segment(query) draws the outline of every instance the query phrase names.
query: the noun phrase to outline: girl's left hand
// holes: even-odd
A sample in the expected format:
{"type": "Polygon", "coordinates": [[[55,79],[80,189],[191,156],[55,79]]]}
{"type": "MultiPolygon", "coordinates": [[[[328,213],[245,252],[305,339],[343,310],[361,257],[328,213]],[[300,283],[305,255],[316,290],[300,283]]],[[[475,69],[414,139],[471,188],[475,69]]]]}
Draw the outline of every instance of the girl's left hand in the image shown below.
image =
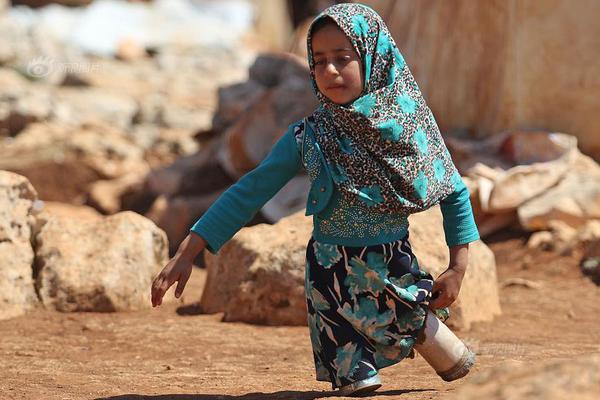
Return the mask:
{"type": "Polygon", "coordinates": [[[428,304],[430,308],[435,309],[447,307],[453,303],[458,297],[463,277],[464,277],[464,268],[450,267],[440,275],[434,282],[432,292],[433,296],[436,296],[436,292],[438,292],[436,297],[428,304]]]}

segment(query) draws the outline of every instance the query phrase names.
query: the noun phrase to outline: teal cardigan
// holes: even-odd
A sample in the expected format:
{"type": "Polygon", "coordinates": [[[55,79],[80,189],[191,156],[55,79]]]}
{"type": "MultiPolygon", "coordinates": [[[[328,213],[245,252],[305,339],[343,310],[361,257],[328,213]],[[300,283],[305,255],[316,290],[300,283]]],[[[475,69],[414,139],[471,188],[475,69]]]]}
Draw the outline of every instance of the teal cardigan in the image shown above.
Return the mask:
{"type": "MultiPolygon", "coordinates": [[[[306,215],[313,215],[313,237],[317,242],[350,246],[366,246],[396,241],[403,238],[408,232],[408,215],[397,213],[385,213],[376,211],[366,205],[358,206],[351,206],[334,186],[329,169],[325,165],[323,156],[310,128],[304,132],[304,124],[300,120],[290,126],[284,135],[278,140],[264,160],[254,169],[246,174],[223,193],[191,228],[190,231],[199,235],[207,242],[207,250],[214,254],[229,240],[291,179],[304,167],[311,181],[311,187],[307,198],[306,215]]],[[[480,238],[473,216],[468,190],[461,178],[455,182],[455,191],[440,202],[446,243],[450,246],[468,243],[480,238]]]]}

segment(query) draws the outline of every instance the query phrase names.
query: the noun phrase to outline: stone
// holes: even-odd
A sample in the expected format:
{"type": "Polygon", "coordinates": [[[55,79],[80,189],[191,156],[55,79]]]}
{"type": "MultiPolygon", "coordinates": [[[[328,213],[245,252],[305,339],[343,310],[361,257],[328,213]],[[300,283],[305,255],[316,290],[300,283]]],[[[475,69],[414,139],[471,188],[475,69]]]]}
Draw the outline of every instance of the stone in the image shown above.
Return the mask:
{"type": "MultiPolygon", "coordinates": [[[[224,187],[213,190],[205,190],[196,194],[188,193],[184,195],[169,196],[162,194],[155,199],[148,211],[143,214],[153,221],[167,233],[171,245],[170,249],[171,255],[175,252],[181,242],[188,234],[190,228],[228,188],[224,187]]],[[[306,176],[301,175],[291,179],[276,195],[271,198],[247,224],[249,226],[259,223],[274,223],[300,210],[304,209],[306,201],[306,192],[310,185],[306,176]]]]}
{"type": "Polygon", "coordinates": [[[138,173],[134,172],[111,180],[100,180],[90,183],[87,201],[91,205],[105,214],[115,214],[123,209],[121,198],[125,195],[130,192],[140,191],[140,187],[142,186],[146,176],[146,172],[138,173]]]}
{"type": "Polygon", "coordinates": [[[235,182],[225,172],[219,163],[216,155],[219,143],[213,141],[202,147],[197,153],[179,158],[168,165],[165,165],[150,172],[147,177],[146,184],[147,196],[154,197],[161,195],[172,197],[179,195],[200,195],[212,192],[216,190],[223,189],[235,182]]]}
{"type": "Polygon", "coordinates": [[[210,129],[212,117],[212,110],[200,110],[190,107],[176,105],[170,101],[163,105],[163,108],[160,121],[163,126],[178,129],[184,129],[194,133],[210,129]]]}
{"type": "Polygon", "coordinates": [[[548,230],[550,221],[559,220],[575,228],[581,227],[589,219],[600,218],[600,166],[590,157],[582,154],[578,149],[576,138],[566,134],[543,132],[517,132],[510,132],[478,142],[454,139],[448,140],[451,150],[456,156],[459,170],[466,168],[466,177],[470,182],[471,199],[476,220],[483,236],[518,222],[522,229],[531,231],[548,230]],[[475,160],[484,158],[489,165],[475,160]]]}
{"type": "Polygon", "coordinates": [[[540,195],[527,201],[518,208],[518,217],[521,225],[528,230],[541,230],[548,229],[549,221],[560,220],[575,228],[582,227],[589,219],[600,219],[600,166],[592,158],[579,153],[572,166],[560,182],[540,195]]]}
{"type": "Polygon", "coordinates": [[[483,238],[501,229],[509,227],[514,225],[518,225],[516,210],[500,212],[490,212],[487,207],[489,196],[493,182],[485,177],[470,178],[465,176],[463,180],[468,188],[470,195],[470,199],[475,220],[481,237],[483,238]]]}
{"type": "Polygon", "coordinates": [[[116,58],[125,61],[131,62],[146,57],[147,53],[144,47],[132,39],[122,39],[118,44],[116,52],[116,58]]]}
{"type": "Polygon", "coordinates": [[[88,68],[81,68],[70,72],[77,75],[77,79],[83,81],[87,82],[89,86],[100,89],[109,93],[124,93],[134,98],[138,104],[138,111],[134,118],[140,118],[139,114],[143,112],[144,102],[149,99],[164,98],[164,93],[158,88],[165,87],[168,83],[167,77],[158,69],[154,60],[150,58],[145,58],[137,60],[133,63],[127,63],[113,58],[99,57],[94,57],[87,60],[83,66],[88,68]]]}
{"type": "MultiPolygon", "coordinates": [[[[471,143],[464,149],[470,152],[469,157],[475,159],[487,152],[488,165],[478,162],[466,170],[466,175],[478,181],[483,211],[495,213],[512,211],[525,202],[543,193],[553,186],[563,178],[578,158],[577,141],[574,136],[559,133],[539,132],[514,132],[506,133],[503,140],[499,141],[495,138],[489,139],[481,143],[471,143]],[[539,149],[538,153],[532,150],[539,149]]],[[[463,164],[467,165],[471,162],[463,160],[463,164]]],[[[455,149],[459,140],[454,140],[455,145],[455,149]]]]}
{"type": "Polygon", "coordinates": [[[158,136],[149,151],[150,154],[161,158],[161,160],[172,161],[180,157],[193,155],[199,151],[201,146],[199,144],[194,138],[193,134],[194,130],[178,129],[172,129],[164,128],[159,130],[158,136]]]}
{"type": "Polygon", "coordinates": [[[263,53],[258,56],[250,68],[248,72],[249,79],[255,81],[268,88],[277,86],[291,76],[304,76],[308,71],[308,65],[306,59],[300,57],[289,53],[263,53]]]}
{"type": "Polygon", "coordinates": [[[579,245],[585,249],[600,238],[600,220],[595,219],[586,222],[586,224],[578,228],[574,228],[562,219],[550,219],[547,224],[550,231],[542,231],[534,232],[530,237],[527,243],[528,248],[539,248],[545,250],[552,250],[560,253],[565,252],[569,252],[579,245]]]}
{"type": "Polygon", "coordinates": [[[144,158],[144,152],[130,141],[123,132],[107,125],[88,125],[76,128],[65,127],[56,123],[35,123],[30,125],[13,140],[0,148],[0,169],[10,170],[28,177],[43,200],[83,203],[87,194],[89,184],[102,179],[112,179],[131,174],[143,175],[149,172],[149,167],[144,158]]]}
{"type": "Polygon", "coordinates": [[[144,215],[151,220],[165,232],[169,239],[170,247],[169,252],[174,254],[183,240],[188,234],[192,224],[197,216],[202,215],[216,200],[223,191],[216,191],[218,192],[206,193],[205,195],[169,197],[162,195],[156,198],[149,209],[144,215]]]}
{"type": "Polygon", "coordinates": [[[600,354],[586,354],[559,359],[542,360],[526,363],[514,360],[506,361],[481,371],[471,377],[457,389],[454,398],[466,400],[484,399],[489,400],[501,400],[505,399],[518,400],[560,400],[565,399],[592,400],[597,398],[600,391],[600,375],[598,371],[600,367],[600,354]]]}
{"type": "MultiPolygon", "coordinates": [[[[290,52],[301,57],[305,59],[308,57],[307,50],[306,42],[308,31],[313,19],[311,15],[300,22],[297,26],[294,32],[293,36],[291,40],[290,52]]],[[[298,6],[303,7],[302,3],[298,3],[298,6]]],[[[296,5],[291,6],[296,8],[296,5]]]]}
{"type": "Polygon", "coordinates": [[[272,49],[285,49],[289,47],[289,38],[292,33],[292,29],[290,17],[289,2],[259,2],[254,3],[255,11],[254,28],[253,32],[256,36],[252,43],[260,42],[262,46],[272,49]]]}
{"type": "Polygon", "coordinates": [[[47,220],[53,217],[77,219],[78,220],[97,220],[103,217],[101,214],[93,208],[88,206],[77,206],[65,203],[49,201],[40,201],[41,207],[36,216],[36,223],[38,226],[36,233],[47,220]]]}
{"type": "Polygon", "coordinates": [[[577,237],[578,241],[585,243],[594,241],[600,239],[600,219],[594,219],[587,221],[583,227],[579,229],[577,233],[577,237]]]}
{"type": "MultiPolygon", "coordinates": [[[[171,252],[175,251],[181,241],[189,233],[189,229],[194,223],[219,197],[222,193],[235,183],[225,172],[216,159],[214,150],[216,142],[201,149],[198,153],[191,156],[179,158],[170,165],[156,169],[149,173],[141,190],[134,196],[142,203],[153,198],[152,206],[142,212],[168,234],[171,245],[171,252]]],[[[249,224],[264,222],[274,223],[280,219],[304,208],[306,201],[306,193],[310,185],[308,178],[304,173],[293,178],[275,195],[267,202],[249,224]]],[[[128,203],[126,193],[122,199],[122,207],[141,211],[144,207],[128,203]]]]}
{"type": "Polygon", "coordinates": [[[539,231],[533,233],[529,238],[527,242],[527,247],[533,249],[538,248],[544,250],[551,250],[555,247],[553,246],[554,238],[552,232],[548,231],[539,231]]]}
{"type": "Polygon", "coordinates": [[[205,287],[199,304],[204,313],[224,312],[223,321],[240,321],[257,324],[272,325],[307,325],[307,315],[304,291],[305,249],[313,227],[311,221],[302,211],[281,220],[273,226],[262,224],[242,229],[215,255],[205,252],[207,275],[205,287]]]}
{"type": "MultiPolygon", "coordinates": [[[[36,264],[38,271],[36,282],[41,300],[46,308],[64,312],[86,311],[109,312],[145,309],[151,307],[150,290],[152,281],[168,261],[168,243],[165,233],[148,219],[133,212],[128,211],[105,217],[83,219],[61,215],[52,215],[51,211],[43,216],[44,222],[35,236],[36,250],[36,264]]],[[[173,294],[167,293],[166,299],[173,298],[173,294]]],[[[174,292],[174,285],[169,291],[174,292]]]]}
{"type": "Polygon", "coordinates": [[[312,113],[318,104],[309,80],[309,73],[306,64],[294,56],[287,54],[265,55],[258,58],[249,71],[250,78],[258,82],[268,89],[254,101],[224,133],[223,144],[219,150],[218,156],[221,165],[230,176],[237,179],[255,167],[263,160],[277,140],[283,135],[290,124],[312,113]]]}
{"type": "Polygon", "coordinates": [[[548,225],[552,232],[554,240],[557,244],[557,247],[561,247],[568,246],[573,244],[577,237],[578,230],[572,227],[568,224],[563,221],[559,220],[551,220],[548,225]]]}
{"type": "Polygon", "coordinates": [[[0,137],[5,136],[15,136],[31,123],[46,120],[52,116],[52,112],[54,101],[52,94],[49,90],[34,86],[26,86],[24,82],[20,82],[21,78],[13,76],[9,74],[3,74],[0,77],[0,82],[5,89],[0,94],[0,137]]]}
{"type": "Polygon", "coordinates": [[[0,320],[15,317],[23,314],[39,305],[32,277],[32,268],[34,261],[34,252],[31,242],[32,230],[35,223],[35,214],[34,205],[37,199],[37,194],[34,188],[25,177],[6,171],[0,171],[0,320]]]}
{"type": "Polygon", "coordinates": [[[83,88],[62,87],[56,91],[56,101],[61,104],[62,112],[56,115],[56,119],[69,125],[74,126],[92,123],[109,123],[119,129],[126,130],[130,128],[139,109],[137,102],[130,96],[120,91],[91,87],[87,88],[83,88]]]}
{"type": "Polygon", "coordinates": [[[240,115],[245,111],[247,107],[255,102],[262,96],[266,89],[263,85],[253,80],[249,80],[244,82],[234,84],[222,87],[218,89],[218,107],[214,115],[212,122],[212,129],[218,132],[224,131],[227,127],[231,126],[240,115]]]}
{"type": "Polygon", "coordinates": [[[144,150],[145,154],[145,158],[152,167],[156,169],[163,167],[174,162],[181,157],[193,155],[199,151],[201,147],[200,143],[196,140],[193,131],[182,129],[177,129],[161,127],[145,122],[146,123],[136,124],[132,129],[127,132],[127,137],[138,147],[144,150]]]}
{"type": "MultiPolygon", "coordinates": [[[[450,317],[446,324],[460,330],[468,330],[473,322],[484,322],[493,320],[493,318],[501,313],[495,258],[492,250],[480,240],[469,243],[469,264],[462,283],[458,299],[450,307],[450,317]]],[[[436,278],[447,269],[449,262],[448,246],[445,241],[443,227],[443,218],[438,205],[424,212],[413,214],[409,217],[410,225],[409,231],[410,235],[409,239],[420,266],[436,278]]]]}

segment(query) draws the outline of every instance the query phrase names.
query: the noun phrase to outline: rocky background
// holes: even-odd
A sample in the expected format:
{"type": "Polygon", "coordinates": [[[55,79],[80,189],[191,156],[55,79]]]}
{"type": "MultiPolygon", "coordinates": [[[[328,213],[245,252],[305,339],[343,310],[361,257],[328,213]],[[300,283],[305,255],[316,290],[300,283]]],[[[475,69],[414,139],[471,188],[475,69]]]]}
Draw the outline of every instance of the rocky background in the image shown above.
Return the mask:
{"type": "MultiPolygon", "coordinates": [[[[303,215],[309,181],[303,173],[293,178],[217,255],[201,254],[184,297],[175,300],[170,289],[162,309],[150,309],[150,282],[171,257],[191,226],[231,184],[259,164],[289,124],[311,112],[316,103],[308,77],[304,46],[307,18],[334,1],[227,0],[74,1],[0,1],[0,321],[0,367],[1,398],[75,398],[152,391],[246,394],[250,391],[284,390],[291,381],[299,390],[251,395],[247,398],[315,398],[304,299],[304,252],[312,221],[303,215]],[[163,341],[172,342],[172,334],[206,347],[206,353],[178,357],[187,344],[165,351],[163,341]],[[301,376],[289,372],[291,364],[303,371],[301,376]],[[250,376],[241,386],[234,377],[250,376]],[[103,377],[89,383],[95,373],[103,377]]],[[[586,398],[600,386],[598,374],[576,374],[582,369],[597,370],[598,358],[578,355],[599,352],[600,214],[600,147],[592,66],[597,64],[597,27],[588,20],[597,2],[535,4],[516,0],[477,5],[471,2],[368,2],[385,17],[436,116],[453,157],[471,192],[471,200],[483,240],[471,245],[470,265],[449,323],[475,346],[483,364],[459,397],[497,396],[500,381],[517,386],[510,398],[551,398],[549,392],[586,398]],[[538,384],[556,376],[577,377],[577,385],[557,383],[541,389],[538,384]],[[515,362],[538,364],[524,376],[515,362]],[[551,48],[540,31],[555,39],[551,48]],[[576,55],[582,64],[569,64],[576,55]]],[[[411,242],[422,265],[437,277],[449,261],[438,207],[411,217],[411,242]]],[[[406,370],[390,371],[392,382],[414,382],[413,399],[450,397],[420,359],[411,362],[431,393],[406,370]]]]}

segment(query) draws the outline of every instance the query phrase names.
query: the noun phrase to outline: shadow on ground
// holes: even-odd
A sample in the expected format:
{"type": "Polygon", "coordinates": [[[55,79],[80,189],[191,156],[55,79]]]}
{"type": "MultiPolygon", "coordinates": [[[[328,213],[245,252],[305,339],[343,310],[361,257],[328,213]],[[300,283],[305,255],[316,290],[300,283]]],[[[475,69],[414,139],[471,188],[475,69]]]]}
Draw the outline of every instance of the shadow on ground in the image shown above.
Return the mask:
{"type": "MultiPolygon", "coordinates": [[[[138,395],[132,394],[97,398],[94,400],[273,400],[277,399],[294,400],[309,400],[336,397],[340,397],[334,391],[279,391],[278,392],[268,393],[257,392],[240,395],[225,395],[203,394],[175,394],[153,395],[138,395]]],[[[435,391],[435,389],[415,389],[413,390],[388,390],[378,391],[360,396],[355,396],[356,398],[377,397],[384,398],[390,396],[397,396],[417,392],[435,391]]]]}

